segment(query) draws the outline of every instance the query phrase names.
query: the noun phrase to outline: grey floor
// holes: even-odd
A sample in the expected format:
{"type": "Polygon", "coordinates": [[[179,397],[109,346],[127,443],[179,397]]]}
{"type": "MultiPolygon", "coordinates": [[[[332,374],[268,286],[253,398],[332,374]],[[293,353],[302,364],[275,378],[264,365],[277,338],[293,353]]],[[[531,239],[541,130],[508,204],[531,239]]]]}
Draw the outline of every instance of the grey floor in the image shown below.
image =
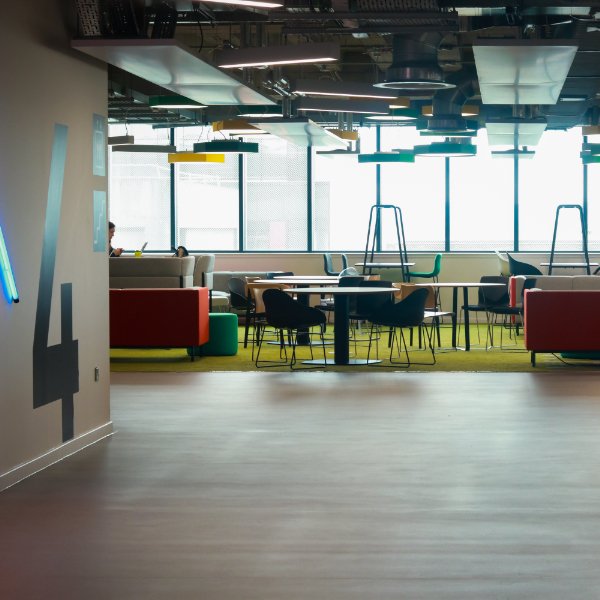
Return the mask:
{"type": "Polygon", "coordinates": [[[256,373],[112,374],[114,436],[66,460],[0,494],[0,598],[4,600],[43,599],[107,600],[152,599],[244,600],[489,599],[600,599],[600,374],[566,367],[564,372],[532,374],[415,373],[355,374],[324,373],[280,374],[256,373]]]}

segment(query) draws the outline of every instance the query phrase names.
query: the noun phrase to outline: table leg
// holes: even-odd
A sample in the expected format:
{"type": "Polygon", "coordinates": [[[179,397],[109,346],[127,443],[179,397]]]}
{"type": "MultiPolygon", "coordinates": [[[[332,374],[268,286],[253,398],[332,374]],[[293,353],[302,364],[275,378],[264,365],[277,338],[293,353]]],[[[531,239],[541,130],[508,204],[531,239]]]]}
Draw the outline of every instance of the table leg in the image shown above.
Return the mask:
{"type": "Polygon", "coordinates": [[[325,361],[321,359],[316,359],[303,361],[303,364],[307,364],[320,365],[325,364],[348,365],[362,365],[382,362],[377,359],[350,359],[349,354],[349,350],[350,346],[349,341],[349,295],[345,294],[335,294],[334,299],[334,350],[335,354],[333,360],[329,359],[325,361]]]}
{"type": "Polygon", "coordinates": [[[344,294],[336,294],[334,298],[334,342],[335,364],[348,364],[349,360],[349,296],[344,294]]]}
{"type": "Polygon", "coordinates": [[[452,320],[452,347],[456,349],[457,343],[457,323],[458,307],[458,303],[457,299],[458,291],[457,287],[452,287],[452,299],[453,313],[451,318],[452,320]]]}
{"type": "Polygon", "coordinates": [[[469,321],[468,298],[468,289],[465,285],[463,288],[464,323],[465,335],[465,351],[470,351],[470,326],[469,321]]]}

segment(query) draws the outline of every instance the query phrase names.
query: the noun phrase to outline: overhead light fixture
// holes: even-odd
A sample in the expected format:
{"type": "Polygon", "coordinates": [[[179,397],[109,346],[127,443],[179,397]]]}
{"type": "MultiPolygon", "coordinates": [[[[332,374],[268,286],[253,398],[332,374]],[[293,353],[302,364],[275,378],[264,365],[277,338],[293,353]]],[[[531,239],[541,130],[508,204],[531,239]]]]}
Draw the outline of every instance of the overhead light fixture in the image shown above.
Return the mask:
{"type": "Polygon", "coordinates": [[[594,164],[600,164],[600,156],[591,155],[583,154],[582,152],[581,156],[583,165],[594,164]]]}
{"type": "Polygon", "coordinates": [[[600,143],[586,143],[582,144],[582,150],[585,154],[595,156],[599,156],[600,154],[600,143]]]}
{"type": "Polygon", "coordinates": [[[463,136],[474,136],[478,129],[478,122],[471,120],[467,120],[462,117],[454,115],[441,115],[438,117],[432,117],[425,121],[417,123],[417,128],[421,135],[436,135],[446,137],[463,136]]]}
{"type": "Polygon", "coordinates": [[[176,145],[150,145],[134,144],[132,145],[123,145],[113,146],[112,149],[113,152],[126,152],[149,153],[172,153],[176,152],[176,145]]]}
{"type": "Polygon", "coordinates": [[[589,96],[583,95],[577,95],[561,94],[559,98],[559,102],[583,102],[587,101],[588,97],[589,96]]]}
{"type": "Polygon", "coordinates": [[[152,96],[148,98],[148,103],[151,108],[172,109],[196,109],[205,108],[205,105],[201,104],[198,102],[182,96],[176,95],[162,95],[160,96],[152,96]]]}
{"type": "Polygon", "coordinates": [[[206,154],[190,152],[179,152],[168,154],[168,163],[172,164],[175,163],[225,163],[225,155],[221,153],[221,154],[214,153],[206,154]]]}
{"type": "Polygon", "coordinates": [[[121,145],[134,144],[134,135],[124,135],[122,136],[113,136],[107,138],[107,145],[121,145]]]}
{"type": "Polygon", "coordinates": [[[283,6],[283,3],[263,2],[259,0],[203,0],[203,2],[220,4],[229,5],[235,5],[258,8],[278,8],[283,6]]]}
{"type": "Polygon", "coordinates": [[[349,148],[347,149],[321,150],[317,150],[315,154],[321,155],[326,157],[345,156],[356,156],[360,154],[360,150],[353,150],[349,148]]]}
{"type": "Polygon", "coordinates": [[[517,148],[502,150],[492,150],[491,152],[492,158],[502,159],[503,158],[513,159],[516,158],[520,160],[523,159],[531,159],[535,156],[535,151],[524,148],[523,149],[517,148]]]}
{"type": "Polygon", "coordinates": [[[474,144],[458,142],[445,141],[443,142],[436,142],[426,145],[416,145],[414,148],[414,155],[426,157],[441,157],[448,158],[467,157],[476,155],[477,151],[477,148],[474,144]]]}
{"type": "Polygon", "coordinates": [[[0,229],[0,273],[8,302],[19,303],[19,294],[16,285],[13,273],[1,226],[0,229]]]}
{"type": "Polygon", "coordinates": [[[238,140],[213,140],[211,141],[195,143],[192,150],[196,153],[257,153],[259,150],[258,143],[252,142],[245,142],[238,140]]]}
{"type": "MultiPolygon", "coordinates": [[[[470,117],[479,115],[479,107],[476,105],[466,105],[466,104],[461,107],[461,113],[460,113],[462,117],[470,117]]],[[[433,105],[424,105],[421,109],[421,114],[426,117],[434,117],[433,105]]]]}
{"type": "Polygon", "coordinates": [[[551,105],[556,104],[578,48],[571,40],[495,39],[479,39],[473,45],[473,50],[481,95],[483,104],[506,104],[515,105],[534,104],[551,105]]]}
{"type": "Polygon", "coordinates": [[[356,141],[359,139],[359,135],[358,131],[348,130],[344,130],[329,128],[325,129],[340,138],[347,141],[356,141]]]}
{"type": "Polygon", "coordinates": [[[372,85],[359,82],[352,82],[328,80],[309,80],[301,79],[292,83],[291,90],[294,93],[299,95],[344,97],[353,98],[384,99],[395,100],[397,96],[395,93],[384,90],[375,89],[372,85]]]}
{"type": "Polygon", "coordinates": [[[252,121],[252,123],[271,134],[287,141],[293,144],[305,147],[346,149],[349,143],[330,132],[310,119],[305,117],[296,117],[294,118],[268,119],[252,121]]]}
{"type": "Polygon", "coordinates": [[[256,47],[237,49],[226,49],[215,52],[215,60],[218,67],[226,68],[265,67],[269,66],[289,64],[320,63],[339,61],[340,55],[340,45],[332,43],[313,43],[311,44],[300,44],[279,46],[256,47]]]}
{"type": "Polygon", "coordinates": [[[214,121],[212,125],[213,132],[220,132],[224,134],[235,135],[265,135],[266,132],[242,119],[228,119],[230,120],[214,121]]]}
{"type": "Polygon", "coordinates": [[[410,149],[400,149],[390,152],[379,152],[358,154],[358,163],[415,163],[415,152],[410,149]]]}
{"type": "Polygon", "coordinates": [[[594,125],[590,126],[583,126],[582,129],[582,135],[585,136],[595,136],[600,135],[600,125],[594,125]]]}
{"type": "Polygon", "coordinates": [[[294,108],[300,112],[331,112],[361,114],[387,114],[389,110],[389,104],[387,100],[365,100],[318,97],[320,98],[300,97],[293,102],[294,108]]]}
{"type": "Polygon", "coordinates": [[[410,98],[406,97],[398,97],[389,102],[389,109],[406,109],[410,108],[410,98]]]}
{"type": "Polygon", "coordinates": [[[378,121],[412,121],[417,120],[420,116],[418,109],[406,108],[392,108],[387,114],[379,115],[367,116],[366,119],[378,121]]]}
{"type": "Polygon", "coordinates": [[[283,117],[283,108],[279,105],[259,105],[257,106],[247,106],[241,107],[237,116],[249,118],[279,118],[283,117]]]}

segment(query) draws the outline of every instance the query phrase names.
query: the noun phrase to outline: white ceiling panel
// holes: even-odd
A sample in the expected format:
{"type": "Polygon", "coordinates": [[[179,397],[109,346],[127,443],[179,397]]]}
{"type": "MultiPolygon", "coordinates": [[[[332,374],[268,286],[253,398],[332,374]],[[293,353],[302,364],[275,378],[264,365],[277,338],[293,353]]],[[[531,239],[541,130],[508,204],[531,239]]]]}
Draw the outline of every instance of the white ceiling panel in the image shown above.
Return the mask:
{"type": "Polygon", "coordinates": [[[336,148],[340,149],[344,149],[348,147],[348,142],[343,140],[309,119],[301,118],[283,118],[281,119],[266,119],[262,120],[254,119],[249,119],[248,122],[271,134],[297,145],[308,147],[309,146],[332,149],[336,148]]]}
{"type": "Polygon", "coordinates": [[[271,105],[276,104],[269,98],[261,94],[229,74],[206,62],[184,46],[172,39],[78,39],[72,41],[72,47],[94,57],[171,91],[206,105],[271,105]]]}
{"type": "Polygon", "coordinates": [[[538,144],[542,135],[546,128],[546,122],[542,120],[530,120],[508,119],[486,123],[489,145],[494,146],[534,146],[538,144]]]}
{"type": "Polygon", "coordinates": [[[483,104],[556,104],[578,47],[569,41],[561,40],[478,40],[473,46],[476,67],[483,104]]]}

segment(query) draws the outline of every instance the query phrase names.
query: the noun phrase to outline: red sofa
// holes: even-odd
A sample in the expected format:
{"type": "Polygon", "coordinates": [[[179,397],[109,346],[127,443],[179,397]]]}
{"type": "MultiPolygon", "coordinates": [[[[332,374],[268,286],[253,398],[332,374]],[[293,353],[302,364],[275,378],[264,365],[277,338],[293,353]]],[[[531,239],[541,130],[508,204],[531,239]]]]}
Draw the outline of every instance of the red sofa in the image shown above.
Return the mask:
{"type": "Polygon", "coordinates": [[[110,289],[110,347],[188,347],[199,346],[209,341],[209,309],[208,288],[150,288],[110,289]]]}
{"type": "Polygon", "coordinates": [[[535,353],[588,352],[600,352],[600,290],[587,290],[557,291],[532,289],[525,292],[524,301],[525,348],[531,352],[531,364],[535,366],[535,353]]]}

